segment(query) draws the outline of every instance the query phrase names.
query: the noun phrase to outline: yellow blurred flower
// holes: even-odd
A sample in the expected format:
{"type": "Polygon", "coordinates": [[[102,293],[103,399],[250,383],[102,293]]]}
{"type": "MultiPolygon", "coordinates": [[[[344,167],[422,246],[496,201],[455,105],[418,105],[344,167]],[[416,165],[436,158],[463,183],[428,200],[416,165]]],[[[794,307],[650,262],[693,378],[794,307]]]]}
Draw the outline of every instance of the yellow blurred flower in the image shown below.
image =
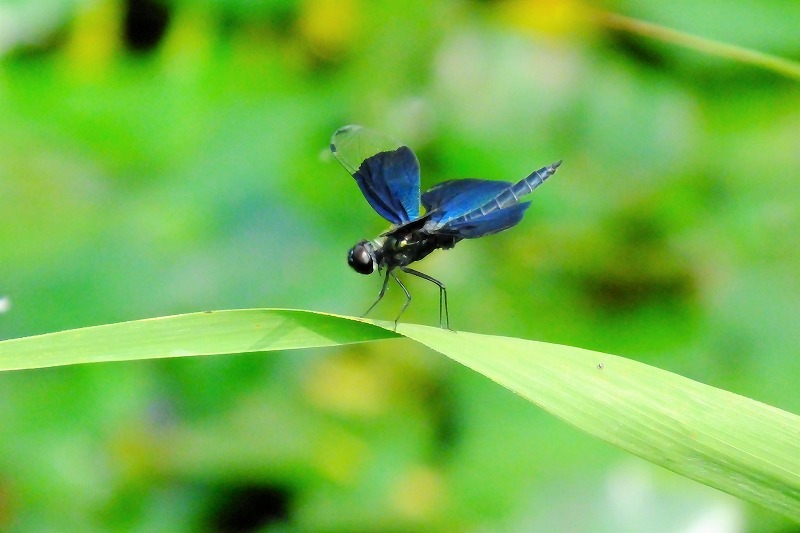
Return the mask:
{"type": "Polygon", "coordinates": [[[591,24],[591,8],[584,3],[574,0],[509,0],[498,4],[497,16],[500,22],[511,27],[519,29],[532,34],[558,36],[565,36],[586,31],[591,24]]]}
{"type": "Polygon", "coordinates": [[[119,2],[114,0],[105,0],[96,2],[84,3],[76,13],[65,50],[65,54],[70,72],[85,75],[91,77],[106,70],[115,57],[121,46],[121,28],[122,10],[119,2]]]}
{"type": "Polygon", "coordinates": [[[445,482],[439,472],[429,467],[418,466],[407,471],[398,481],[394,487],[391,496],[393,505],[402,516],[415,521],[423,521],[429,518],[441,508],[445,493],[445,482]]]}
{"type": "Polygon", "coordinates": [[[304,384],[306,396],[312,404],[324,410],[352,416],[371,417],[377,416],[385,412],[391,402],[391,388],[388,376],[369,361],[346,357],[328,358],[320,361],[310,369],[304,384]]]}
{"type": "Polygon", "coordinates": [[[334,58],[346,52],[355,38],[358,31],[358,18],[359,4],[354,0],[305,0],[302,5],[298,22],[298,32],[303,42],[316,54],[325,58],[334,58]]]}

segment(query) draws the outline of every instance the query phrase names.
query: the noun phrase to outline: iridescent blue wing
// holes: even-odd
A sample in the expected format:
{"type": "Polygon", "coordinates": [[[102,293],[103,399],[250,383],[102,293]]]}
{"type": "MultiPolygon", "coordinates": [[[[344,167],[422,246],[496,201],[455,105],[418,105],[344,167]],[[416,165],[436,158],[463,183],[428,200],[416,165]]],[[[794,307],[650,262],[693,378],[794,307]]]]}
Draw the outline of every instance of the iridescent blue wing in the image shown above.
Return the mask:
{"type": "Polygon", "coordinates": [[[442,223],[461,216],[480,207],[491,200],[511,186],[511,182],[476,179],[461,179],[443,182],[436,185],[424,193],[421,198],[422,203],[433,222],[442,223]]]}
{"type": "Polygon", "coordinates": [[[420,210],[420,174],[418,160],[410,148],[399,144],[391,139],[372,130],[355,125],[350,125],[341,128],[333,134],[330,148],[335,157],[355,179],[362,193],[374,210],[381,216],[394,224],[403,224],[419,218],[420,210]]]}

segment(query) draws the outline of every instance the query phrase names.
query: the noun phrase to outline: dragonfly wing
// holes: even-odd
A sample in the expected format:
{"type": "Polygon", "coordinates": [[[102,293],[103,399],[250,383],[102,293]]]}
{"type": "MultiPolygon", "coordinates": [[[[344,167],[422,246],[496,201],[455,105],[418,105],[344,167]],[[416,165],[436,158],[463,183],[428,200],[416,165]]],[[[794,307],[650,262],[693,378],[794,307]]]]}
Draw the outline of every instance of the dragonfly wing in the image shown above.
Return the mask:
{"type": "Polygon", "coordinates": [[[531,202],[524,202],[505,208],[496,210],[482,216],[467,219],[463,218],[453,220],[446,223],[436,230],[439,232],[457,235],[463,238],[476,238],[500,232],[517,224],[522,220],[525,210],[530,206],[531,202]]]}
{"type": "Polygon", "coordinates": [[[421,200],[427,212],[431,214],[431,221],[442,225],[448,221],[459,217],[484,205],[509,187],[511,182],[476,179],[461,179],[443,182],[436,185],[423,194],[421,200]]]}
{"type": "Polygon", "coordinates": [[[420,206],[420,173],[418,161],[412,150],[375,131],[355,125],[350,125],[339,129],[333,135],[331,141],[331,151],[344,168],[354,177],[362,193],[374,210],[383,217],[394,224],[402,224],[419,218],[420,206]]]}

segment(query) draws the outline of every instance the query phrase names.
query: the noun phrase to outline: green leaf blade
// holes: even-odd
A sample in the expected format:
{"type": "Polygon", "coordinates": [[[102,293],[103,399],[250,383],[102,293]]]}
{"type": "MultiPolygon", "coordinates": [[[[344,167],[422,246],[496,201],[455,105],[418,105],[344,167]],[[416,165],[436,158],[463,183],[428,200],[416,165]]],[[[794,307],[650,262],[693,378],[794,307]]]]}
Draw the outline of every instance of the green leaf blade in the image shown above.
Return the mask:
{"type": "Polygon", "coordinates": [[[629,359],[572,347],[402,323],[394,332],[394,324],[298,310],[256,309],[189,314],[93,327],[0,342],[0,371],[94,362],[256,352],[330,346],[402,337],[410,338],[482,374],[587,433],[677,473],[800,521],[800,416],[629,359]]]}
{"type": "Polygon", "coordinates": [[[580,429],[656,464],[695,480],[800,520],[800,417],[754,400],[703,384],[663,370],[617,356],[566,346],[462,332],[455,334],[417,325],[401,325],[398,331],[463,364],[499,383],[580,429]]]}
{"type": "Polygon", "coordinates": [[[360,320],[319,313],[295,310],[269,309],[252,309],[193,313],[83,328],[0,342],[0,371],[30,369],[73,364],[226,354],[232,354],[333,346],[398,337],[395,333],[360,320]]]}

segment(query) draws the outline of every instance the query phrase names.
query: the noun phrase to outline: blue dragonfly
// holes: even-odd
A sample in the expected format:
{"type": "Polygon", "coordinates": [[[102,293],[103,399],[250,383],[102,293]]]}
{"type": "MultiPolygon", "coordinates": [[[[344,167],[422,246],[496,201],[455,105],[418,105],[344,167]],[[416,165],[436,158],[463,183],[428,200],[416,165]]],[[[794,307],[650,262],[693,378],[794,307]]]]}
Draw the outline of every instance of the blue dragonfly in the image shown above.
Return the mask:
{"type": "Polygon", "coordinates": [[[521,202],[520,198],[532,192],[557,170],[561,161],[539,169],[517,183],[478,179],[464,179],[445,181],[420,194],[420,175],[419,162],[411,149],[375,131],[356,125],[348,125],[337,130],[332,136],[330,148],[335,157],[353,177],[370,206],[393,225],[374,240],[361,240],[348,251],[348,264],[359,273],[368,275],[377,270],[386,272],[378,298],[364,314],[369,313],[385,295],[390,278],[396,281],[405,294],[406,300],[395,321],[395,327],[411,300],[411,295],[396,274],[397,270],[426,280],[438,286],[440,291],[439,312],[440,327],[450,329],[446,286],[435,278],[409,267],[411,263],[421,260],[435,250],[453,248],[459,241],[497,233],[512,227],[520,222],[531,201],[521,202]],[[420,203],[425,209],[425,215],[420,215],[420,203]]]}

